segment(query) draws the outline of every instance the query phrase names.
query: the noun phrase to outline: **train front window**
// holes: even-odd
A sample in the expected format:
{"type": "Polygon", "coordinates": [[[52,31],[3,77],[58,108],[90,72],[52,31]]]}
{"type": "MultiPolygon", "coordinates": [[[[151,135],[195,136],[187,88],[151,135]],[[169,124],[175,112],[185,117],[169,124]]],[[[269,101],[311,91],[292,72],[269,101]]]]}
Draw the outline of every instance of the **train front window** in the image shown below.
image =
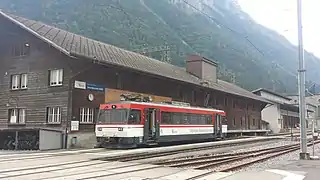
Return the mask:
{"type": "Polygon", "coordinates": [[[129,109],[107,109],[105,110],[100,110],[99,116],[98,119],[98,123],[114,124],[119,123],[124,124],[122,123],[127,123],[128,116],[129,112],[129,109]]]}
{"type": "Polygon", "coordinates": [[[108,109],[104,110],[100,110],[98,121],[97,121],[98,123],[115,124],[119,123],[120,124],[139,124],[140,122],[141,116],[141,112],[140,110],[130,109],[108,109]]]}
{"type": "Polygon", "coordinates": [[[140,123],[141,115],[141,111],[136,109],[131,109],[129,115],[128,120],[128,124],[138,124],[140,123]]]}

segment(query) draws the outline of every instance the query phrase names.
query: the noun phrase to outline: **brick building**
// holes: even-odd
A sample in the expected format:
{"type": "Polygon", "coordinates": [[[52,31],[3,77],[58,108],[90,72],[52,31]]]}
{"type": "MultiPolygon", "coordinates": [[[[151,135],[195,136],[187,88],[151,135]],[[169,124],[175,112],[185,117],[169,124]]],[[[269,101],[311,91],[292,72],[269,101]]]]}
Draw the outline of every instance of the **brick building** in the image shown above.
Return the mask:
{"type": "Polygon", "coordinates": [[[81,36],[38,22],[6,13],[0,11],[0,75],[0,125],[0,129],[18,131],[25,129],[43,128],[69,134],[65,145],[70,143],[70,137],[77,137],[77,146],[91,146],[95,143],[94,130],[94,120],[98,105],[105,100],[105,89],[121,89],[134,92],[145,93],[172,98],[172,100],[188,102],[195,106],[208,106],[225,110],[227,114],[229,129],[234,130],[257,130],[261,128],[261,111],[268,102],[264,99],[252,93],[233,84],[217,79],[217,64],[210,60],[196,55],[188,56],[186,68],[177,67],[154,59],[81,36]],[[70,132],[70,120],[78,120],[80,124],[78,132],[70,132]],[[81,88],[80,82],[85,82],[85,87],[81,88]]]}

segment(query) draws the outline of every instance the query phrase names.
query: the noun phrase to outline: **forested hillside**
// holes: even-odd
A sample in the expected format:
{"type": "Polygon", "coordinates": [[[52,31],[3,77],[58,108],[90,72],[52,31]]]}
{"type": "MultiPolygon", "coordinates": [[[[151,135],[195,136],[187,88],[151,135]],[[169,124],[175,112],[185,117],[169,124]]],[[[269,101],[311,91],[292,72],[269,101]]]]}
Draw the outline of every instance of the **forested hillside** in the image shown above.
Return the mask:
{"type": "MultiPolygon", "coordinates": [[[[63,29],[114,45],[127,49],[136,51],[145,47],[158,47],[167,44],[170,48],[171,63],[180,66],[184,66],[187,53],[198,53],[219,62],[220,78],[230,81],[233,73],[236,77],[236,83],[250,90],[261,87],[272,89],[282,92],[292,93],[297,91],[297,81],[296,77],[298,65],[297,48],[292,45],[282,36],[256,23],[245,13],[241,11],[235,0],[187,0],[194,6],[213,18],[210,18],[188,5],[182,0],[59,0],[0,0],[1,9],[29,18],[57,26],[63,29]]],[[[308,80],[319,83],[320,60],[306,52],[305,54],[308,80]]]]}

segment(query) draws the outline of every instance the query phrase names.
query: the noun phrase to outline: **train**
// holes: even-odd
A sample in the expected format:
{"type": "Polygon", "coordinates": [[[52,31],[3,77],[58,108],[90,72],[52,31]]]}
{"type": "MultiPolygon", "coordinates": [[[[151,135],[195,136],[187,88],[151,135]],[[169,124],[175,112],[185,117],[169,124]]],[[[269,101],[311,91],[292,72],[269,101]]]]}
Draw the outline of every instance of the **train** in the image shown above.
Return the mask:
{"type": "Polygon", "coordinates": [[[120,101],[118,102],[112,102],[100,105],[98,115],[96,120],[95,133],[97,141],[97,147],[120,148],[135,148],[143,146],[161,145],[167,143],[179,143],[193,141],[209,141],[223,138],[227,130],[227,125],[226,114],[224,111],[211,108],[194,107],[186,105],[167,103],[144,102],[126,101],[120,101]]]}

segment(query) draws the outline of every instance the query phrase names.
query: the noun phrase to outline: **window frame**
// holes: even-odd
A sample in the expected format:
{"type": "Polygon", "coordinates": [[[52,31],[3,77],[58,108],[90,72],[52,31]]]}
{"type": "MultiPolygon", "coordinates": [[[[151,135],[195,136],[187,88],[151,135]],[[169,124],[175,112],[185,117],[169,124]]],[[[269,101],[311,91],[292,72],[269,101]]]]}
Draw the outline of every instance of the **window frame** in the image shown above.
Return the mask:
{"type": "Polygon", "coordinates": [[[160,124],[175,125],[213,125],[213,121],[212,120],[213,118],[213,114],[199,114],[183,112],[177,112],[165,111],[161,111],[161,119],[160,124]],[[166,118],[164,121],[164,117],[166,118]]]}
{"type": "Polygon", "coordinates": [[[28,88],[28,73],[22,73],[20,74],[13,74],[11,75],[10,86],[11,84],[10,89],[14,91],[19,90],[24,90],[28,88]],[[23,82],[24,79],[24,84],[23,82]],[[26,87],[23,87],[24,86],[26,87]]]}
{"type": "Polygon", "coordinates": [[[55,106],[51,107],[46,107],[46,123],[49,124],[61,124],[62,120],[62,108],[58,106],[55,106]],[[49,117],[52,116],[52,120],[50,122],[49,119],[50,121],[49,117]],[[54,121],[55,119],[54,120],[55,116],[57,120],[56,122],[54,121]],[[54,113],[58,111],[54,111],[55,110],[59,110],[58,113],[54,113]],[[51,109],[52,111],[50,111],[51,109]],[[51,112],[53,113],[50,113],[51,112]]]}
{"type": "Polygon", "coordinates": [[[49,79],[48,77],[49,82],[48,82],[50,87],[64,86],[63,85],[64,71],[61,67],[61,69],[53,69],[49,70],[49,79]]]}
{"type": "Polygon", "coordinates": [[[11,57],[13,58],[17,58],[22,57],[29,56],[31,52],[30,48],[30,44],[26,42],[22,43],[18,43],[12,46],[11,49],[11,57]]]}
{"type": "Polygon", "coordinates": [[[12,74],[11,77],[11,90],[19,90],[20,88],[20,74],[12,74]]]}
{"type": "Polygon", "coordinates": [[[79,110],[79,123],[82,124],[93,124],[95,119],[95,112],[96,108],[86,107],[80,107],[79,110]],[[90,117],[93,120],[89,121],[90,117]],[[91,111],[91,115],[90,113],[91,111]]]}
{"type": "Polygon", "coordinates": [[[27,89],[28,87],[28,74],[27,73],[23,73],[21,74],[20,75],[20,89],[27,89]],[[24,84],[23,82],[24,79],[24,84]],[[24,86],[26,87],[23,87],[24,86]]]}
{"type": "Polygon", "coordinates": [[[8,110],[8,124],[11,125],[25,125],[26,123],[27,113],[27,109],[25,108],[11,108],[9,109],[8,110]],[[16,112],[14,113],[16,117],[15,123],[11,121],[12,113],[12,112],[16,112]],[[21,110],[23,113],[23,121],[19,120],[21,119],[21,110]]]}

